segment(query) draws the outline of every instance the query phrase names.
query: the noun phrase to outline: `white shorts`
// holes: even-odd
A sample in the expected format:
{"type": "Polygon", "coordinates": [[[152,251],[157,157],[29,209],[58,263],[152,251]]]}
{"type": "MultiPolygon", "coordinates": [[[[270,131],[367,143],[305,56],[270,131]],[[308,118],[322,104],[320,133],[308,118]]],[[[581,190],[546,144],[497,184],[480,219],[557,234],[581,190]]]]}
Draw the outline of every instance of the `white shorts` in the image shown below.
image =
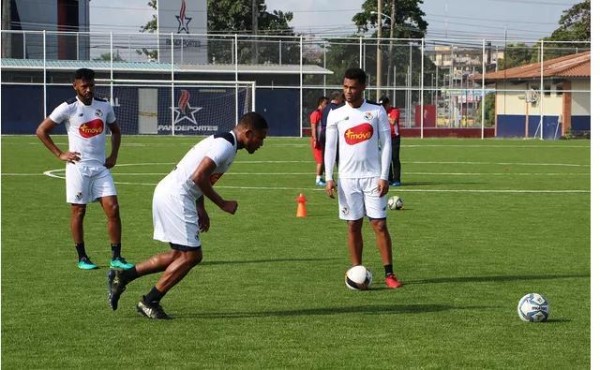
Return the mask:
{"type": "Polygon", "coordinates": [[[110,196],[116,196],[117,194],[111,173],[105,166],[89,166],[78,164],[72,164],[68,163],[65,170],[66,186],[66,202],[73,204],[87,204],[97,200],[100,198],[110,196]]]}
{"type": "Polygon", "coordinates": [[[338,190],[339,218],[343,220],[357,220],[362,219],[365,215],[372,219],[381,219],[386,218],[387,205],[387,201],[386,197],[379,197],[378,186],[379,178],[374,177],[370,178],[342,178],[338,179],[338,190]]]}
{"type": "Polygon", "coordinates": [[[199,248],[201,244],[199,233],[200,235],[199,221],[194,197],[171,185],[166,177],[157,186],[154,192],[152,210],[153,208],[154,239],[164,242],[195,248],[199,248]]]}

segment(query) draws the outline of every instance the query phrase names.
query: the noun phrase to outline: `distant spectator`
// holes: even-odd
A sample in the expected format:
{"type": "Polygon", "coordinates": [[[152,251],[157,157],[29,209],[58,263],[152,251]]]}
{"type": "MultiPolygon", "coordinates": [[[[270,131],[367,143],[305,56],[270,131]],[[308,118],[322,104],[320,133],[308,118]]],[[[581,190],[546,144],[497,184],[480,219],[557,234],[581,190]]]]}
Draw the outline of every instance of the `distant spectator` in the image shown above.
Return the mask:
{"type": "Polygon", "coordinates": [[[392,156],[389,177],[390,186],[401,186],[401,174],[400,151],[400,137],[399,120],[400,112],[398,108],[391,106],[389,98],[385,96],[382,96],[379,102],[384,108],[387,114],[388,120],[390,125],[392,145],[392,156]]]}
{"type": "Polygon", "coordinates": [[[315,110],[310,113],[309,120],[311,127],[311,145],[316,165],[316,177],[315,184],[318,186],[325,186],[325,182],[323,178],[324,167],[323,166],[323,158],[324,139],[321,143],[318,136],[322,135],[322,126],[325,126],[325,122],[322,121],[322,110],[328,103],[328,97],[322,96],[317,99],[317,106],[315,110]]]}

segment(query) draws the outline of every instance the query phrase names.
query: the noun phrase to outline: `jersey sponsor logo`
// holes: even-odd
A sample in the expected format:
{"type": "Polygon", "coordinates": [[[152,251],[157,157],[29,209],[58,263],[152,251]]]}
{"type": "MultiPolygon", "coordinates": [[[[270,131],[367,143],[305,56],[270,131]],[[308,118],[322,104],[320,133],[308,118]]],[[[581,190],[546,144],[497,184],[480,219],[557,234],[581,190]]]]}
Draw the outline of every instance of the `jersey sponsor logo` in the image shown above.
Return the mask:
{"type": "Polygon", "coordinates": [[[85,123],[79,126],[79,131],[81,136],[85,138],[90,138],[99,135],[103,132],[104,128],[104,122],[100,119],[95,119],[85,123]]]}
{"type": "Polygon", "coordinates": [[[213,173],[212,175],[211,173],[210,180],[211,184],[213,185],[222,177],[223,173],[213,173]]]}
{"type": "Polygon", "coordinates": [[[360,143],[369,140],[373,135],[373,127],[368,123],[363,123],[346,130],[344,137],[347,144],[352,145],[360,143]]]}

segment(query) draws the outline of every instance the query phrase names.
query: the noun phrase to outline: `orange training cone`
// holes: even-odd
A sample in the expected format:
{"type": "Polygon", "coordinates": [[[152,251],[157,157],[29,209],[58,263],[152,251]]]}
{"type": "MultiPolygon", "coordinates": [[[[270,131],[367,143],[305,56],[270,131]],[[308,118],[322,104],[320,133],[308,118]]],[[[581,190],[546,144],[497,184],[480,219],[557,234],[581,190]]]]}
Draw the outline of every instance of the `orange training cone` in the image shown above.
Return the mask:
{"type": "Polygon", "coordinates": [[[306,209],[306,200],[305,196],[301,193],[300,193],[296,200],[298,205],[297,206],[297,210],[296,217],[300,217],[304,218],[307,214],[306,209]]]}

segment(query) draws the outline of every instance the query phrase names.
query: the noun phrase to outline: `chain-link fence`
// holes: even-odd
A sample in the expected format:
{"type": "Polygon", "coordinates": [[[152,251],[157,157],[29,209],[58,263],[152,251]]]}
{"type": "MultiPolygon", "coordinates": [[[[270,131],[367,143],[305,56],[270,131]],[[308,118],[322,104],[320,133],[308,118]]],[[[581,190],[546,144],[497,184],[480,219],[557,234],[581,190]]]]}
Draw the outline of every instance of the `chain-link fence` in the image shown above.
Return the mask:
{"type": "MultiPolygon", "coordinates": [[[[400,109],[402,133],[406,136],[510,136],[552,138],[590,132],[590,43],[510,40],[380,39],[365,37],[326,38],[315,36],[196,35],[136,33],[132,34],[19,31],[2,31],[2,89],[12,88],[11,94],[2,94],[2,107],[19,103],[27,93],[26,105],[39,105],[42,109],[35,111],[40,117],[18,117],[10,110],[2,109],[3,133],[11,133],[13,127],[24,124],[24,118],[37,124],[56,102],[56,86],[69,86],[72,71],[83,66],[96,69],[98,79],[108,84],[121,84],[125,81],[141,81],[138,88],[143,89],[146,82],[157,82],[174,90],[165,97],[180,95],[177,81],[252,81],[255,85],[256,99],[254,109],[266,115],[278,135],[299,136],[308,128],[308,115],[315,107],[319,97],[341,89],[344,71],[349,67],[361,67],[368,75],[366,98],[376,101],[384,95],[390,98],[392,105],[400,109]]],[[[132,93],[131,110],[139,109],[140,97],[132,93]]],[[[173,110],[170,124],[174,125],[176,114],[173,110]]],[[[200,114],[196,121],[212,118],[200,114]]],[[[134,120],[140,115],[133,113],[126,114],[134,120]]]]}

